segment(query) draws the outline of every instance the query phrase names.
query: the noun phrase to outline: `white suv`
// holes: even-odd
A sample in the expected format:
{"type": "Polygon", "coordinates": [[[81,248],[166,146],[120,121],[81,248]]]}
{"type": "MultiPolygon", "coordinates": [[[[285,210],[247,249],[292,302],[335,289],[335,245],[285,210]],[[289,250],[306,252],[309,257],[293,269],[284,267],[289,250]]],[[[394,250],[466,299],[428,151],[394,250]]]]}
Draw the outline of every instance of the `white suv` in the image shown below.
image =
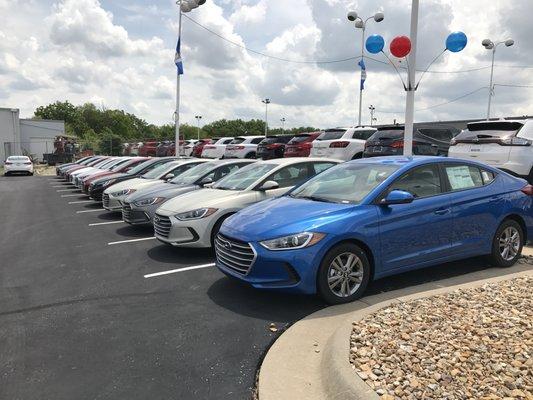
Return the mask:
{"type": "Polygon", "coordinates": [[[190,157],[192,154],[194,146],[198,141],[199,140],[192,139],[188,139],[190,140],[185,140],[183,144],[181,144],[179,153],[182,156],[190,157]]]}
{"type": "Polygon", "coordinates": [[[466,129],[450,141],[451,145],[448,156],[465,159],[473,159],[501,169],[526,179],[533,184],[533,119],[527,120],[502,120],[477,122],[469,123],[466,129]]]}
{"type": "Polygon", "coordinates": [[[361,158],[363,154],[366,140],[376,132],[376,129],[372,127],[353,127],[349,128],[341,128],[327,129],[312,143],[312,147],[310,157],[321,157],[332,158],[346,161],[354,159],[361,158]]]}
{"type": "Polygon", "coordinates": [[[254,159],[256,158],[257,146],[265,137],[263,136],[245,136],[243,137],[236,137],[230,144],[226,146],[224,158],[249,158],[254,159]]]}
{"type": "Polygon", "coordinates": [[[220,158],[224,156],[225,152],[226,146],[231,143],[234,139],[233,137],[222,137],[215,142],[210,144],[206,144],[203,149],[201,157],[204,158],[220,158]]]}

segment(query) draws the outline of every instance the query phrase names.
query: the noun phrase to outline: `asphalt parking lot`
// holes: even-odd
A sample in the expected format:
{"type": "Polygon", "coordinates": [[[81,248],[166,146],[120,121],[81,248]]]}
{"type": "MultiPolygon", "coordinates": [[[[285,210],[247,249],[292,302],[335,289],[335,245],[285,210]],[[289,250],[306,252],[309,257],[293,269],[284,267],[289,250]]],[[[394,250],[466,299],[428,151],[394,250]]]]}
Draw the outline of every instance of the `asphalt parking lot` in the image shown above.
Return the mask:
{"type": "MultiPolygon", "coordinates": [[[[120,222],[120,215],[108,213],[53,177],[0,177],[0,224],[2,231],[0,238],[0,399],[250,399],[258,363],[266,350],[279,333],[269,331],[270,324],[275,323],[280,329],[325,306],[317,298],[259,291],[228,279],[210,264],[215,260],[211,251],[175,249],[161,244],[152,238],[152,230],[134,228],[120,222]]],[[[369,290],[370,294],[460,275],[486,268],[481,260],[469,260],[401,275],[373,283],[369,290]]]]}

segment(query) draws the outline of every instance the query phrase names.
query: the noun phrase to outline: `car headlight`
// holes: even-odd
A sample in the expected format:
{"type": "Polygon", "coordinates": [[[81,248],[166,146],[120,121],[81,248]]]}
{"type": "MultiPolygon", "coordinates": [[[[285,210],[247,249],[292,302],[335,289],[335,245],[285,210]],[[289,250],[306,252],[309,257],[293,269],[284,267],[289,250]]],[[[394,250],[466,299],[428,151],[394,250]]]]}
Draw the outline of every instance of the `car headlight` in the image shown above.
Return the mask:
{"type": "Polygon", "coordinates": [[[136,207],[144,207],[153,205],[158,204],[166,200],[166,198],[162,197],[153,197],[155,198],[150,198],[137,201],[133,203],[136,207]]]}
{"type": "Polygon", "coordinates": [[[311,246],[317,243],[321,240],[326,236],[324,233],[306,232],[296,234],[277,238],[260,242],[262,246],[269,250],[288,250],[299,249],[311,246]]]}
{"type": "Polygon", "coordinates": [[[216,212],[219,209],[213,208],[202,208],[194,210],[185,212],[178,214],[175,215],[176,218],[180,220],[190,220],[201,219],[209,216],[216,212]]]}
{"type": "Polygon", "coordinates": [[[123,190],[111,193],[111,196],[115,197],[126,196],[135,192],[137,191],[134,189],[125,189],[123,190]]]}

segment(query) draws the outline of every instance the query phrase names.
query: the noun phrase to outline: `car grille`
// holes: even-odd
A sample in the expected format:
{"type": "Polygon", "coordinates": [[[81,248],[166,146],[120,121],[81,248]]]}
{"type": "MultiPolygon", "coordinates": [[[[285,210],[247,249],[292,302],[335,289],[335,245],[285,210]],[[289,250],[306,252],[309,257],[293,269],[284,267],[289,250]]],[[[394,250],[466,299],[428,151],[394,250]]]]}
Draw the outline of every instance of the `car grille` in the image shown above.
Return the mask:
{"type": "Polygon", "coordinates": [[[246,275],[249,271],[255,261],[256,255],[254,250],[248,243],[234,240],[219,234],[218,234],[215,240],[215,251],[217,260],[225,266],[241,274],[246,275]]]}
{"type": "Polygon", "coordinates": [[[171,222],[169,217],[156,214],[153,220],[154,224],[154,228],[156,235],[161,237],[168,238],[170,233],[171,227],[171,222]]]}
{"type": "Polygon", "coordinates": [[[104,208],[105,207],[109,207],[110,201],[109,195],[104,193],[102,196],[102,200],[104,208]]]}
{"type": "Polygon", "coordinates": [[[132,209],[130,204],[125,202],[124,202],[122,206],[122,219],[127,222],[131,221],[132,219],[132,209]]]}

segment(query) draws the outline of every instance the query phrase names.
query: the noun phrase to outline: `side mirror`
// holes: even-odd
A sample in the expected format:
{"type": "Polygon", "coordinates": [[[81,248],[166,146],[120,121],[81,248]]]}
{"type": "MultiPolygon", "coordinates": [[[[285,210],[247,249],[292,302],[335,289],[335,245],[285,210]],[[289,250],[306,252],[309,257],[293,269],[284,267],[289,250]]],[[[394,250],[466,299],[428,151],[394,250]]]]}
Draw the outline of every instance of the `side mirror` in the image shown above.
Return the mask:
{"type": "Polygon", "coordinates": [[[165,175],[164,180],[167,181],[168,181],[174,178],[176,176],[172,173],[167,173],[169,174],[165,175]]]}
{"type": "Polygon", "coordinates": [[[260,186],[258,190],[263,191],[265,191],[279,188],[279,184],[276,181],[270,180],[268,181],[267,181],[262,185],[260,186]]]}
{"type": "Polygon", "coordinates": [[[412,203],[414,200],[414,196],[410,193],[405,191],[399,190],[392,190],[385,198],[380,201],[380,205],[384,205],[405,204],[412,203]]]}
{"type": "Polygon", "coordinates": [[[200,185],[203,186],[214,183],[212,178],[208,177],[203,178],[200,182],[200,185]]]}

